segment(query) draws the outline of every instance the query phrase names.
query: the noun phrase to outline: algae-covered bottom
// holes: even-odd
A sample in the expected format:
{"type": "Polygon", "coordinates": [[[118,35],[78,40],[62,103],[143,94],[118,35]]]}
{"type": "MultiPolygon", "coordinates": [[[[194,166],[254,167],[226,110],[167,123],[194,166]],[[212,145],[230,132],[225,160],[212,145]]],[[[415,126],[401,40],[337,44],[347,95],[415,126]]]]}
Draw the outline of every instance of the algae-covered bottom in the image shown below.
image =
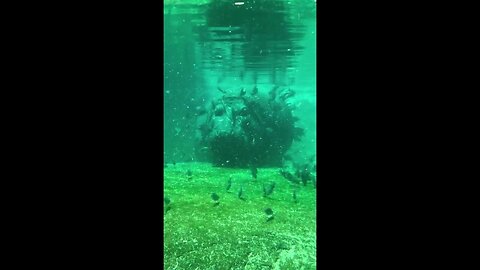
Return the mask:
{"type": "Polygon", "coordinates": [[[214,269],[218,270],[241,269],[316,269],[316,193],[311,182],[307,186],[292,184],[282,177],[278,168],[259,168],[257,180],[253,179],[249,169],[218,168],[206,163],[183,163],[174,165],[169,164],[165,170],[164,194],[169,198],[167,210],[164,214],[164,269],[214,269]],[[272,182],[276,183],[273,193],[264,198],[263,184],[267,185],[272,182]],[[269,220],[265,211],[269,207],[273,212],[274,218],[269,220]],[[212,192],[219,196],[219,205],[212,200],[212,192]],[[238,194],[242,186],[244,200],[239,199],[238,194]],[[231,176],[232,184],[227,193],[227,182],[231,176]],[[293,197],[293,190],[296,190],[296,203],[293,197]],[[188,170],[192,171],[189,177],[188,170]]]}

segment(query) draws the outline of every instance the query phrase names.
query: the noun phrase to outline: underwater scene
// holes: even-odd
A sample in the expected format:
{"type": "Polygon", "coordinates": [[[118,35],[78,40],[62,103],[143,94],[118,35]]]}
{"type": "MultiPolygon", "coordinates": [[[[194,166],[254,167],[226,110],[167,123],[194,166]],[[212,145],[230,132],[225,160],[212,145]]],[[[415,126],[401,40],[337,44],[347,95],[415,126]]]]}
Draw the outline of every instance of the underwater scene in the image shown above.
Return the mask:
{"type": "Polygon", "coordinates": [[[316,195],[318,177],[316,163],[316,0],[164,0],[164,206],[164,269],[316,269],[316,195]]]}

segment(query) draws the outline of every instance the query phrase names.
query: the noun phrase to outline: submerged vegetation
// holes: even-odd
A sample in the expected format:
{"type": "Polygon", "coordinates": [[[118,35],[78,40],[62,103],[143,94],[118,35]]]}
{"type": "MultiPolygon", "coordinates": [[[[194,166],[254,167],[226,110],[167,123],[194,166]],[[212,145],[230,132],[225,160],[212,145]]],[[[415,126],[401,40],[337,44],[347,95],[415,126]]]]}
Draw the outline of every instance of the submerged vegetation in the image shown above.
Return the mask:
{"type": "Polygon", "coordinates": [[[315,207],[316,201],[314,185],[293,184],[282,176],[278,168],[260,168],[258,180],[253,182],[250,169],[219,168],[207,163],[178,163],[175,167],[171,166],[165,169],[165,179],[164,192],[171,210],[164,213],[164,263],[166,269],[316,269],[315,207]],[[239,200],[237,194],[226,192],[225,187],[225,179],[231,179],[231,187],[235,190],[241,189],[245,200],[239,200]],[[267,197],[263,196],[263,185],[271,185],[272,181],[276,183],[274,192],[267,197]],[[194,180],[185,182],[185,173],[188,169],[196,174],[194,180]],[[297,204],[292,199],[292,189],[296,190],[297,204]],[[212,207],[212,201],[215,203],[221,201],[216,207],[212,207]]]}

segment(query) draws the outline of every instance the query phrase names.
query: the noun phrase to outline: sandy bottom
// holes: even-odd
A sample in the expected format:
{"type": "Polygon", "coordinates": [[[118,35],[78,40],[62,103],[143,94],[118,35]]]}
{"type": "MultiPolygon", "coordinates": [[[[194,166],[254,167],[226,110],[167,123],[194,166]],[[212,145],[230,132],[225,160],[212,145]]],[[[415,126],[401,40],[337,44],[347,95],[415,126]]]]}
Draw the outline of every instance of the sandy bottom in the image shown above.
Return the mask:
{"type": "Polygon", "coordinates": [[[169,164],[165,171],[164,193],[171,201],[169,210],[164,213],[164,252],[165,269],[213,269],[217,270],[242,269],[316,269],[316,191],[311,184],[305,186],[292,184],[279,175],[279,168],[258,168],[258,179],[254,181],[248,169],[215,168],[205,163],[184,163],[174,166],[169,164]],[[276,184],[273,194],[268,197],[263,197],[262,183],[268,184],[274,180],[276,184]],[[215,207],[211,198],[212,191],[220,196],[220,204],[215,207]],[[265,208],[271,208],[274,213],[274,219],[267,222],[265,208]],[[240,200],[237,195],[242,185],[245,200],[240,200]],[[226,191],[227,181],[232,176],[232,185],[229,192],[226,191]],[[297,190],[297,203],[293,202],[293,189],[297,190]],[[187,176],[187,169],[193,172],[190,180],[187,176]]]}

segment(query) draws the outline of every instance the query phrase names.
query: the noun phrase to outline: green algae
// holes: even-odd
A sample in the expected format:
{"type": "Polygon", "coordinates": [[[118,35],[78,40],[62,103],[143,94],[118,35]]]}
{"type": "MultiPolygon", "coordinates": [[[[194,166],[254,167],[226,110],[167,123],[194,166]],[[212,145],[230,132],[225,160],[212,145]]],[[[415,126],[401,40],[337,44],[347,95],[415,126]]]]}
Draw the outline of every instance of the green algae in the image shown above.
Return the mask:
{"type": "Polygon", "coordinates": [[[312,184],[305,187],[291,184],[279,174],[279,168],[258,168],[258,180],[252,179],[250,169],[217,168],[205,163],[181,163],[165,168],[164,192],[171,200],[169,212],[164,212],[164,269],[316,269],[316,193],[312,184]],[[275,192],[270,197],[263,197],[262,183],[276,182],[275,192]],[[264,209],[271,208],[275,214],[275,218],[267,223],[264,209]],[[214,208],[210,196],[214,192],[220,196],[220,204],[214,208]],[[238,199],[237,192],[243,185],[245,201],[238,199]],[[232,179],[231,192],[227,192],[225,186],[231,175],[232,179]],[[296,187],[298,203],[293,202],[292,191],[296,187]],[[189,169],[193,172],[190,181],[186,173],[189,169]]]}

